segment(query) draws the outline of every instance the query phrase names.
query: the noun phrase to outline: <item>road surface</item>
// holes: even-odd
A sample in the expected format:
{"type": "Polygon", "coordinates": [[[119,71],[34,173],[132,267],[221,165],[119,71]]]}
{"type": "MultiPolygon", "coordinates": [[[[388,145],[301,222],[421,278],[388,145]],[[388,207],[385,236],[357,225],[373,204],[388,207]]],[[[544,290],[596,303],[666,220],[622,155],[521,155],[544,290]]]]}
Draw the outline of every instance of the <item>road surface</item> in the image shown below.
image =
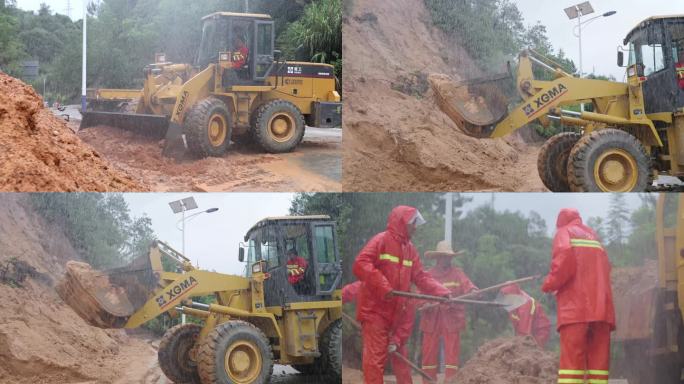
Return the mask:
{"type": "Polygon", "coordinates": [[[290,191],[294,192],[341,191],[342,167],[342,130],[307,127],[303,141],[294,152],[285,154],[268,154],[256,149],[232,143],[227,153],[221,158],[189,159],[178,162],[161,156],[161,145],[157,140],[115,128],[100,126],[79,131],[80,117],[77,106],[69,105],[63,112],[52,109],[55,114],[69,116],[69,125],[83,141],[89,144],[103,157],[116,167],[125,171],[151,190],[160,192],[183,191],[217,192],[240,191],[290,191]]]}

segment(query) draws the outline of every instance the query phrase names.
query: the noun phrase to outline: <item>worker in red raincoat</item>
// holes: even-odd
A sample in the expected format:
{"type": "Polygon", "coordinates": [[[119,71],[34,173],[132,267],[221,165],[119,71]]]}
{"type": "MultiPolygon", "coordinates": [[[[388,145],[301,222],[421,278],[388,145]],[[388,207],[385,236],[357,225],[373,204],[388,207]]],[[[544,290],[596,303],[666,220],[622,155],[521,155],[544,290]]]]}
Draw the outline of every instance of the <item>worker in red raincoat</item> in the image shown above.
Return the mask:
{"type": "Polygon", "coordinates": [[[356,282],[345,285],[342,289],[342,300],[343,304],[352,303],[356,301],[362,282],[357,280],[356,282]]]}
{"type": "Polygon", "coordinates": [[[684,47],[680,47],[678,55],[678,61],[676,64],[676,73],[677,79],[680,89],[684,89],[684,47]]]}
{"type": "Polygon", "coordinates": [[[287,253],[288,258],[287,265],[288,282],[292,285],[296,285],[300,283],[304,279],[308,263],[303,257],[299,256],[295,250],[291,248],[287,253]]]}
{"type": "MultiPolygon", "coordinates": [[[[408,357],[407,343],[412,333],[415,320],[416,311],[419,301],[417,300],[407,300],[405,307],[402,312],[395,317],[398,320],[393,324],[390,336],[390,347],[388,350],[394,373],[398,383],[412,383],[411,376],[411,367],[402,360],[394,356],[392,352],[396,351],[406,357],[408,357]]],[[[342,300],[343,304],[352,303],[356,301],[362,284],[361,280],[345,285],[342,289],[342,300]]]]}
{"type": "MultiPolygon", "coordinates": [[[[448,296],[450,291],[435,280],[424,270],[416,249],[410,240],[417,227],[425,222],[416,208],[407,206],[396,206],[389,215],[386,231],[377,234],[368,242],[357,256],[353,266],[353,273],[362,283],[358,299],[357,318],[362,325],[363,347],[363,361],[364,383],[382,384],[384,367],[389,352],[401,349],[401,331],[397,334],[397,330],[404,324],[403,320],[411,310],[407,299],[392,295],[392,290],[408,292],[413,282],[422,293],[438,296],[448,296]]],[[[397,375],[400,384],[411,382],[411,376],[401,377],[397,375]]]]}
{"type": "Polygon", "coordinates": [[[514,284],[501,288],[500,293],[503,295],[518,295],[523,296],[526,300],[522,305],[509,311],[509,317],[517,336],[532,336],[540,347],[544,347],[548,341],[550,334],[551,324],[542,306],[532,297],[520,288],[518,284],[514,284]]]}
{"type": "MultiPolygon", "coordinates": [[[[440,338],[444,340],[445,381],[449,379],[455,375],[458,369],[460,352],[460,332],[466,327],[466,319],[465,308],[463,304],[450,303],[452,304],[430,305],[423,311],[420,323],[420,328],[423,335],[422,354],[422,369],[436,381],[438,370],[438,358],[440,346],[440,338]]],[[[478,290],[461,268],[452,265],[452,259],[464,251],[454,252],[446,241],[439,242],[435,251],[429,251],[425,253],[425,257],[435,259],[437,264],[429,270],[429,274],[451,291],[451,296],[463,295],[478,290]]]]}
{"type": "Polygon", "coordinates": [[[578,382],[607,383],[609,376],[610,346],[610,334],[615,328],[615,318],[610,277],[611,265],[605,250],[592,229],[584,225],[577,210],[570,208],[560,210],[557,221],[557,231],[554,238],[550,271],[542,286],[544,292],[555,293],[557,304],[557,325],[561,343],[559,374],[559,382],[572,383],[578,382]]]}
{"type": "Polygon", "coordinates": [[[234,38],[234,50],[232,54],[232,69],[241,69],[246,64],[249,54],[249,50],[245,44],[244,39],[240,35],[236,34],[234,38]]]}

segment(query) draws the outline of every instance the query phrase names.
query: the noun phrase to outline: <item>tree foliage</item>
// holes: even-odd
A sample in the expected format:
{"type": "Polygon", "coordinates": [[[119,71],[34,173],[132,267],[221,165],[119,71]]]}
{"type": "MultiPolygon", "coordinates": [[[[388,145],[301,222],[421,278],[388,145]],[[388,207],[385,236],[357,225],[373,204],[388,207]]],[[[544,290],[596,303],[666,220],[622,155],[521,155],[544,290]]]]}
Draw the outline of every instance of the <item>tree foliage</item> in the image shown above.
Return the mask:
{"type": "Polygon", "coordinates": [[[52,194],[48,193],[31,194],[31,201],[35,211],[47,220],[60,226],[71,243],[79,254],[81,258],[98,269],[105,269],[122,266],[126,264],[136,257],[147,253],[155,237],[152,227],[151,218],[144,216],[135,218],[131,216],[127,203],[121,194],[77,193],[52,194]]]}
{"type": "MultiPolygon", "coordinates": [[[[174,0],[103,0],[97,3],[90,1],[88,8],[88,88],[141,88],[144,79],[143,67],[153,61],[155,53],[164,52],[172,62],[195,64],[201,37],[201,18],[216,11],[245,12],[245,0],[210,0],[196,1],[174,0]]],[[[19,78],[22,60],[31,59],[40,60],[40,78],[32,85],[41,92],[44,77],[47,84],[46,99],[65,102],[79,99],[81,82],[82,20],[73,22],[66,16],[55,14],[45,3],[38,12],[21,11],[11,3],[4,9],[0,9],[0,68],[19,78]]],[[[300,46],[310,54],[304,59],[333,64],[341,72],[341,0],[249,0],[249,12],[271,14],[274,20],[277,39],[276,47],[287,54],[290,60],[300,46]]]]}

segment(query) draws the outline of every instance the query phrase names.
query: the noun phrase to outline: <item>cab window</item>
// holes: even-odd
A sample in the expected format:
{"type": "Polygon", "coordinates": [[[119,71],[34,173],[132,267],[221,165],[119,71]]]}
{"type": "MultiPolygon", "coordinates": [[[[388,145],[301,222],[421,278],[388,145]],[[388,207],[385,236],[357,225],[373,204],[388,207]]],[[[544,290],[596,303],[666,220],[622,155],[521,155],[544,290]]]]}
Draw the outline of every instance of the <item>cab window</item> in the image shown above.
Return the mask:
{"type": "Polygon", "coordinates": [[[335,263],[335,252],[333,234],[333,227],[329,225],[324,226],[315,226],[315,237],[316,257],[319,263],[335,263]]]}
{"type": "Polygon", "coordinates": [[[294,250],[297,255],[303,258],[308,262],[310,262],[309,248],[308,244],[307,225],[299,224],[292,225],[283,225],[283,233],[285,244],[285,253],[294,250]]]}

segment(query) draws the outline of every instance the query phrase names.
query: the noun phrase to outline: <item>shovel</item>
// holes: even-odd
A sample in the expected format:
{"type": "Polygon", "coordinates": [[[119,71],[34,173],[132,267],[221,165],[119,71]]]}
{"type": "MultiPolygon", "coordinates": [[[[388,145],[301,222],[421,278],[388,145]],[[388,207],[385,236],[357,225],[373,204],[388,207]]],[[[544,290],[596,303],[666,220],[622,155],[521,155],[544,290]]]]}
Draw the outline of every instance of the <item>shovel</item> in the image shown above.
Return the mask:
{"type": "MultiPolygon", "coordinates": [[[[426,372],[421,369],[406,357],[397,352],[393,352],[392,355],[398,358],[408,365],[418,373],[425,379],[430,382],[435,382],[426,372]]],[[[343,318],[349,322],[353,326],[358,330],[361,331],[361,325],[357,321],[347,314],[343,312],[342,314],[343,318]]]]}
{"type": "MultiPolygon", "coordinates": [[[[461,300],[470,297],[474,296],[479,295],[485,292],[493,291],[500,288],[511,285],[525,282],[535,280],[541,277],[540,275],[531,276],[502,283],[475,291],[453,298],[452,300],[461,300]]],[[[517,304],[517,307],[513,308],[514,309],[524,304],[526,299],[521,296],[524,302],[520,303],[520,298],[505,299],[495,300],[494,302],[504,303],[503,307],[508,311],[513,309],[507,309],[517,304]]],[[[423,306],[418,310],[421,311],[432,308],[439,304],[435,303],[433,304],[428,304],[423,306]]],[[[513,296],[519,296],[518,294],[513,296]]]]}

